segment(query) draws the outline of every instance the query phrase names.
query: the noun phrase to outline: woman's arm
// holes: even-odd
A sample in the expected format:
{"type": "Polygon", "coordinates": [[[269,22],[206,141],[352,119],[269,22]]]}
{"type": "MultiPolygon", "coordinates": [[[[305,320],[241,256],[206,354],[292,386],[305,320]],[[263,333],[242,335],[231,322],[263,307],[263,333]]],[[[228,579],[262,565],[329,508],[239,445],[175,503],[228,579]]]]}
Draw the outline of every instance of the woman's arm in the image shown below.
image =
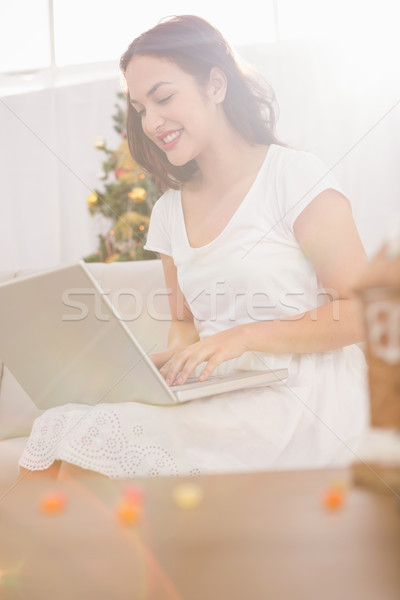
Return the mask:
{"type": "Polygon", "coordinates": [[[270,321],[249,323],[221,332],[194,344],[175,354],[164,368],[164,375],[168,382],[173,382],[180,373],[178,383],[183,383],[198,364],[207,362],[200,379],[206,379],[219,363],[241,355],[248,350],[271,353],[307,353],[327,351],[361,341],[362,337],[362,325],[356,301],[352,295],[352,287],[367,258],[353,219],[348,201],[341,193],[330,189],[319,194],[304,210],[295,221],[294,232],[301,247],[312,263],[319,279],[324,288],[329,291],[334,300],[320,307],[296,316],[270,321]]]}
{"type": "MultiPolygon", "coordinates": [[[[343,195],[333,189],[329,189],[320,194],[303,210],[294,223],[294,231],[299,244],[313,265],[319,280],[327,292],[330,302],[318,308],[290,318],[269,323],[270,344],[276,349],[265,351],[306,353],[330,350],[361,341],[364,333],[358,307],[358,302],[354,297],[352,289],[366,261],[366,255],[353,219],[349,202],[343,195]]],[[[263,344],[261,328],[257,332],[250,323],[248,334],[254,345],[253,350],[259,350],[263,344]]]]}
{"type": "Polygon", "coordinates": [[[162,352],[152,354],[151,358],[155,365],[160,368],[178,351],[199,340],[198,334],[193,321],[193,316],[181,291],[177,279],[177,272],[172,257],[162,254],[161,255],[166,285],[169,292],[169,301],[171,317],[171,324],[168,336],[168,349],[162,352]]]}

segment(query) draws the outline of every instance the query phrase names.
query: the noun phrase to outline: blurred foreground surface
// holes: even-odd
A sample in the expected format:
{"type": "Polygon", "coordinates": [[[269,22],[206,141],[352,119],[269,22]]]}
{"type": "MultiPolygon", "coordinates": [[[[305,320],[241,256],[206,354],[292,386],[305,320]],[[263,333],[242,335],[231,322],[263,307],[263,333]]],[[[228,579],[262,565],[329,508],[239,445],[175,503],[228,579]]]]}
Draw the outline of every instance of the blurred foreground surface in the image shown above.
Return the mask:
{"type": "Polygon", "coordinates": [[[155,478],[132,481],[112,481],[96,475],[80,479],[36,481],[29,475],[20,483],[1,487],[0,495],[0,600],[35,600],[83,598],[101,600],[151,600],[263,600],[267,599],[398,600],[400,593],[400,504],[394,492],[380,493],[352,485],[350,470],[329,470],[199,476],[188,478],[155,478]],[[121,521],[120,502],[133,487],[139,491],[140,514],[136,523],[132,525],[129,511],[123,513],[127,519],[121,521]],[[58,507],[43,511],[43,500],[50,494],[64,499],[58,507]],[[178,495],[181,484],[191,484],[184,497],[178,495]],[[333,489],[342,490],[339,500],[328,492],[333,489]]]}

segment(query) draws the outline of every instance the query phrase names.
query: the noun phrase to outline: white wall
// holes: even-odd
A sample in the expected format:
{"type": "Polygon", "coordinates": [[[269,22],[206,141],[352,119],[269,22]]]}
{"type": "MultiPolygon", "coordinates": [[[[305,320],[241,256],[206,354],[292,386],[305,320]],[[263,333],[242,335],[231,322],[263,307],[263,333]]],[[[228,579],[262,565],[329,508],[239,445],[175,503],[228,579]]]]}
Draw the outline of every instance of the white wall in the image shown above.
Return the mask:
{"type": "MultiPolygon", "coordinates": [[[[121,142],[113,129],[111,117],[120,87],[117,71],[114,77],[78,84],[0,97],[0,162],[1,170],[0,268],[26,268],[48,266],[82,257],[97,248],[97,233],[104,225],[88,215],[86,197],[91,189],[103,185],[97,178],[104,155],[93,148],[93,138],[104,135],[113,149],[121,142]]],[[[266,74],[274,87],[280,107],[278,134],[288,143],[317,153],[336,174],[352,202],[356,222],[368,253],[372,254],[380,244],[390,224],[400,211],[400,91],[394,79],[382,84],[377,73],[372,73],[367,87],[356,90],[344,87],[327,56],[306,45],[282,42],[274,45],[241,48],[241,54],[266,74]]]]}

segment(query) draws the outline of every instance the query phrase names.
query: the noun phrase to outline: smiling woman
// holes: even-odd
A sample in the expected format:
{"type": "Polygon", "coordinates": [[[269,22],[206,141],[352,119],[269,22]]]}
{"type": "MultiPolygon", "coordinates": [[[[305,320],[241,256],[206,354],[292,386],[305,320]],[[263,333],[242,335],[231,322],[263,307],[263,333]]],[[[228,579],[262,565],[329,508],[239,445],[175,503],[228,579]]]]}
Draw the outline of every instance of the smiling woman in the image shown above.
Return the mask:
{"type": "Polygon", "coordinates": [[[172,319],[167,349],[151,356],[168,385],[183,385],[192,374],[202,382],[214,373],[228,373],[233,370],[288,369],[288,380],[267,386],[218,395],[169,408],[128,403],[90,407],[69,405],[48,410],[37,420],[20,463],[23,468],[44,468],[36,449],[47,444],[46,455],[115,477],[153,475],[153,462],[156,457],[159,475],[317,467],[348,464],[356,451],[367,419],[365,360],[357,342],[362,340],[361,320],[351,287],[365,263],[365,255],[344,190],[320,158],[308,151],[288,147],[276,138],[274,99],[259,77],[242,69],[222,34],[206,20],[190,14],[165,20],[132,41],[120,62],[127,85],[129,147],[137,164],[164,183],[165,191],[153,207],[146,248],[161,254],[172,319]],[[94,428],[100,432],[95,457],[87,455],[88,432],[94,428]],[[65,427],[57,441],[42,438],[45,432],[65,427]],[[145,456],[135,443],[135,430],[139,424],[143,433],[140,448],[146,447],[145,456]]]}

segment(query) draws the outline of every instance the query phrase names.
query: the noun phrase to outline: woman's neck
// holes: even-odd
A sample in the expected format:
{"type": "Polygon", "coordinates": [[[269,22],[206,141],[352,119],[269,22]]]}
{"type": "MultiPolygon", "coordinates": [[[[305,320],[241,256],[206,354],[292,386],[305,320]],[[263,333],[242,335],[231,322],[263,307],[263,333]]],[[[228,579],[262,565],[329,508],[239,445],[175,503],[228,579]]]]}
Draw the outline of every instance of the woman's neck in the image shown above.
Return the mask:
{"type": "Polygon", "coordinates": [[[230,139],[209,148],[206,154],[196,158],[198,169],[191,180],[187,185],[188,188],[197,189],[217,189],[224,190],[239,180],[253,172],[258,172],[265,158],[268,147],[260,145],[251,145],[244,140],[239,136],[232,136],[230,139]]]}

